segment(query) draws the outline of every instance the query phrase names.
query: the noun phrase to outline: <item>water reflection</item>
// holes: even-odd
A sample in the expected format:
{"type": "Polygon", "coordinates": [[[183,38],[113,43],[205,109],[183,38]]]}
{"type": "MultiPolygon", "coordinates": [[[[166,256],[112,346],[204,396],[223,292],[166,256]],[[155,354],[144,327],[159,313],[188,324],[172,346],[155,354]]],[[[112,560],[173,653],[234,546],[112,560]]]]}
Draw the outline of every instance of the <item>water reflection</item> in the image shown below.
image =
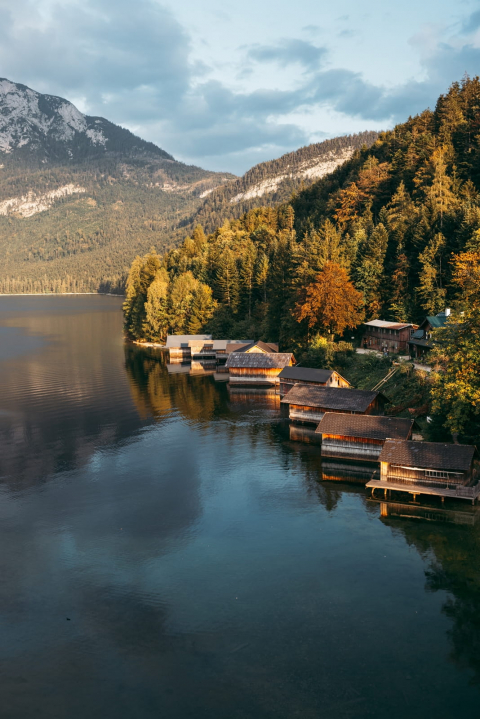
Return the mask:
{"type": "Polygon", "coordinates": [[[0,478],[16,488],[30,486],[61,471],[69,471],[84,465],[98,448],[119,444],[134,434],[143,424],[129,402],[125,402],[126,381],[119,353],[121,330],[120,299],[111,297],[94,298],[0,297],[0,333],[7,331],[8,345],[0,348],[0,432],[0,478]]]}
{"type": "MultiPolygon", "coordinates": [[[[372,503],[361,484],[351,484],[351,467],[326,466],[311,437],[292,429],[279,408],[275,392],[232,390],[212,374],[169,371],[162,353],[122,344],[120,302],[105,298],[76,299],[24,310],[21,297],[8,316],[0,300],[0,326],[17,328],[15,357],[0,359],[1,463],[4,478],[0,485],[0,629],[0,698],[3,715],[11,719],[38,716],[42,719],[128,717],[186,719],[289,719],[294,716],[388,719],[476,716],[480,692],[468,682],[480,676],[478,611],[480,607],[479,524],[444,522],[446,508],[372,503]],[[38,338],[36,346],[22,344],[21,336],[38,338]]],[[[456,506],[456,520],[473,513],[456,506]]]]}

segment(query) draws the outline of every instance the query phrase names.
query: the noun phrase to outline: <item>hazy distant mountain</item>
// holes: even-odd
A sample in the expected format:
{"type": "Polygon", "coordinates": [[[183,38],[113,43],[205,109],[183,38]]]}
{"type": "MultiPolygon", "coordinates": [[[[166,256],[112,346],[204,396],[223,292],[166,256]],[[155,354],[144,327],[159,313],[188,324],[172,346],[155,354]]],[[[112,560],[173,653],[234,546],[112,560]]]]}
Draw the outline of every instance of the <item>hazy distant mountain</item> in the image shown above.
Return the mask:
{"type": "Polygon", "coordinates": [[[293,193],[312,184],[328,174],[352,157],[353,153],[363,146],[370,147],[378,137],[378,132],[367,131],[358,134],[341,136],[301,148],[277,159],[256,165],[243,176],[213,190],[206,190],[202,194],[205,199],[203,205],[197,210],[193,223],[199,222],[211,231],[227,217],[239,218],[245,211],[260,205],[273,205],[289,200],[293,193]]]}

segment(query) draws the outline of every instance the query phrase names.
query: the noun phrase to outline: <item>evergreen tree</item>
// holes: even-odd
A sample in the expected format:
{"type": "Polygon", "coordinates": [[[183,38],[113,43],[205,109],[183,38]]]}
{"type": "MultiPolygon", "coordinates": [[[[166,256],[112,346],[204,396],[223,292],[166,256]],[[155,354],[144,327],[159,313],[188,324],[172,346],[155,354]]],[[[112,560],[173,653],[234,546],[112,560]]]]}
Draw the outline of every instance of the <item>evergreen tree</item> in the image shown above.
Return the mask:
{"type": "Polygon", "coordinates": [[[422,307],[429,315],[433,315],[439,312],[445,305],[446,290],[442,286],[442,253],[445,247],[445,238],[441,233],[437,233],[429,243],[419,257],[422,268],[418,290],[418,294],[422,301],[422,307]]]}

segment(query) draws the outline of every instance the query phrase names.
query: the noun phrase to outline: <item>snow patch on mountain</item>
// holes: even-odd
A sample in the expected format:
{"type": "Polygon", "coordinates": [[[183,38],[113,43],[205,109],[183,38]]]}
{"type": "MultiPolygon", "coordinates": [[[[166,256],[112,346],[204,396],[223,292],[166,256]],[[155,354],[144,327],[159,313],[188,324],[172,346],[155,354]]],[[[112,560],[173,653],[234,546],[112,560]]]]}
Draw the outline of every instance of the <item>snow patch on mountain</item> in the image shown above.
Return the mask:
{"type": "Polygon", "coordinates": [[[274,177],[268,178],[261,182],[254,185],[247,190],[236,195],[230,199],[230,204],[235,204],[241,201],[263,196],[263,195],[274,193],[283,181],[289,178],[294,179],[308,178],[310,180],[315,179],[319,179],[332,172],[339,166],[349,159],[354,154],[354,147],[349,147],[338,153],[330,152],[327,156],[323,156],[312,160],[306,160],[290,172],[285,172],[274,177]]]}
{"type": "Polygon", "coordinates": [[[40,194],[31,191],[25,195],[8,199],[0,202],[0,214],[5,216],[11,214],[19,215],[23,217],[30,217],[40,212],[48,210],[54,203],[57,199],[77,193],[86,193],[86,188],[71,183],[70,184],[60,187],[55,190],[40,194]]]}

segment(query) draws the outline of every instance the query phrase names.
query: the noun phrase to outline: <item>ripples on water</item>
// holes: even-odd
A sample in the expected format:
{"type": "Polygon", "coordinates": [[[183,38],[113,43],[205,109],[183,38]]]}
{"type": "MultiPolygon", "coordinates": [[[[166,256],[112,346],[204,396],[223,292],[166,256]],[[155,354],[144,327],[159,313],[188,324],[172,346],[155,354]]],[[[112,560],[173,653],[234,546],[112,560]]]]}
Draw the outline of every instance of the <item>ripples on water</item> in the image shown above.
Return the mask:
{"type": "Polygon", "coordinates": [[[0,716],[83,719],[160,717],[206,719],[382,717],[478,717],[480,666],[480,582],[478,526],[467,504],[456,507],[457,514],[419,507],[392,505],[386,518],[360,485],[322,481],[318,448],[288,430],[275,397],[231,391],[211,376],[168,375],[162,355],[122,345],[120,299],[93,297],[0,297],[0,716]]]}

